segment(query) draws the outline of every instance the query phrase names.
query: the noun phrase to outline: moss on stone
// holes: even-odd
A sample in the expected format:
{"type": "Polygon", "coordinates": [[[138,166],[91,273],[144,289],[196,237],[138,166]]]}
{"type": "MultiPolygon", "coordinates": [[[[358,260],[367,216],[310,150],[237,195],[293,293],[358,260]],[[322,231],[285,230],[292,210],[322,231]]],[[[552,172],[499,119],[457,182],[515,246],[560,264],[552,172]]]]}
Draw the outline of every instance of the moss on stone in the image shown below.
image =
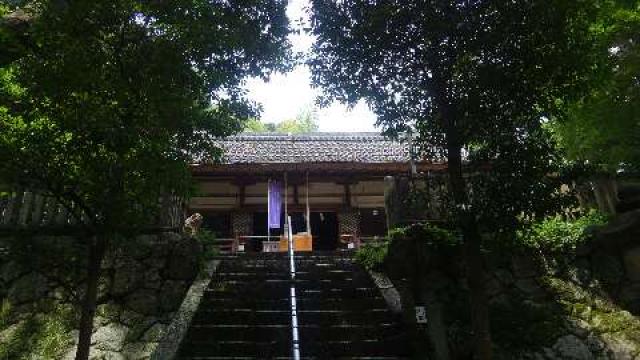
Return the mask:
{"type": "Polygon", "coordinates": [[[73,314],[70,308],[62,306],[54,306],[51,312],[37,314],[33,315],[19,323],[13,325],[15,328],[7,339],[0,343],[0,358],[5,359],[56,359],[61,358],[68,349],[71,344],[72,340],[69,334],[72,329],[72,324],[73,314]]]}
{"type": "Polygon", "coordinates": [[[117,305],[112,303],[103,304],[99,305],[96,309],[96,316],[102,317],[111,321],[117,321],[121,313],[121,308],[117,305]]]}
{"type": "Polygon", "coordinates": [[[2,331],[6,329],[11,323],[10,324],[11,312],[12,306],[8,299],[4,298],[0,303],[0,331],[2,331]]]}
{"type": "Polygon", "coordinates": [[[596,334],[615,334],[635,343],[637,347],[640,346],[640,320],[628,312],[620,308],[614,304],[570,282],[557,278],[548,277],[543,283],[550,292],[555,296],[557,301],[566,309],[567,315],[573,317],[583,320],[590,326],[590,330],[596,334]]]}
{"type": "Polygon", "coordinates": [[[146,319],[140,319],[140,321],[133,323],[126,335],[125,342],[128,343],[136,342],[140,340],[146,331],[148,331],[156,322],[156,320],[146,319]]]}

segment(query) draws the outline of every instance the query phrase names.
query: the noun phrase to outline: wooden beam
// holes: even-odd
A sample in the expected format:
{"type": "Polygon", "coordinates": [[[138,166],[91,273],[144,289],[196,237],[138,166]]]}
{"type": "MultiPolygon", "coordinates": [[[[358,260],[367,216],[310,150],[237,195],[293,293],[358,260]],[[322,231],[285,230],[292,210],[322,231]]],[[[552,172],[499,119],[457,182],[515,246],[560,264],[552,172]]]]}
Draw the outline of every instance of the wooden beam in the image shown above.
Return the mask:
{"type": "MultiPolygon", "coordinates": [[[[228,177],[237,174],[251,174],[252,176],[261,175],[266,177],[280,175],[286,171],[292,175],[298,174],[301,176],[308,171],[310,176],[317,176],[338,175],[344,177],[350,175],[359,176],[363,175],[382,176],[396,174],[408,174],[411,170],[409,163],[269,163],[267,164],[213,164],[193,165],[191,169],[194,176],[213,175],[220,175],[228,177]]],[[[417,169],[419,172],[430,171],[442,171],[446,170],[446,164],[438,163],[417,163],[417,169]]]]}

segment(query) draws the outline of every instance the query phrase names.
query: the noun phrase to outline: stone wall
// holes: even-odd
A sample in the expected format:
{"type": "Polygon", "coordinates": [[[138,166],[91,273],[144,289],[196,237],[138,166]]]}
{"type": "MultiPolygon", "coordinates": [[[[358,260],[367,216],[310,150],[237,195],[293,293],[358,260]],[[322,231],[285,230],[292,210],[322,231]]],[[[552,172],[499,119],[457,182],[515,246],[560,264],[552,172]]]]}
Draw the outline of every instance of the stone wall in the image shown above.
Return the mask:
{"type": "MultiPolygon", "coordinates": [[[[640,246],[640,211],[620,216],[604,229],[597,232],[593,240],[568,254],[543,254],[534,252],[506,253],[495,250],[486,253],[486,287],[490,308],[493,340],[497,359],[573,359],[578,360],[601,359],[619,360],[626,359],[640,359],[640,246]]],[[[459,254],[429,254],[412,262],[405,253],[401,255],[408,268],[401,269],[402,264],[394,265],[400,276],[391,268],[386,269],[400,293],[406,318],[415,322],[413,311],[415,305],[426,305],[429,322],[422,328],[418,326],[418,332],[431,341],[424,351],[432,353],[436,359],[437,339],[442,339],[439,344],[453,359],[469,357],[471,352],[468,294],[463,263],[451,259],[459,259],[459,254]],[[407,281],[407,271],[421,264],[419,281],[407,281]]],[[[389,266],[399,262],[391,258],[389,266]]]]}
{"type": "MultiPolygon", "coordinates": [[[[102,265],[102,276],[99,287],[99,304],[94,321],[94,333],[92,337],[91,359],[147,359],[160,340],[180,305],[186,292],[199,271],[201,249],[197,240],[174,233],[119,240],[108,252],[102,265]]],[[[9,249],[0,266],[0,297],[7,299],[12,307],[9,330],[16,328],[41,308],[43,303],[72,304],[75,316],[73,323],[77,323],[78,304],[84,290],[84,269],[77,259],[83,259],[85,252],[71,237],[37,237],[28,239],[4,239],[9,249]]],[[[73,359],[78,331],[72,330],[67,355],[63,358],[73,359]]]]}

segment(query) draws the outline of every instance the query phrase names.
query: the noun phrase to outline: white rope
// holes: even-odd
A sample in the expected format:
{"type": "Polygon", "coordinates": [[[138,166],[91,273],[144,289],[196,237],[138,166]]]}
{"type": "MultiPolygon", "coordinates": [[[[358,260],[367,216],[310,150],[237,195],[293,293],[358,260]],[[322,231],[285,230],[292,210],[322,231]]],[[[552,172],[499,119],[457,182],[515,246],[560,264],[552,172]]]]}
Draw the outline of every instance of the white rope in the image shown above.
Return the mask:
{"type": "Polygon", "coordinates": [[[310,236],[311,235],[310,216],[309,192],[309,173],[307,170],[306,175],[306,226],[307,232],[310,236]]]}
{"type": "Polygon", "coordinates": [[[295,283],[296,274],[294,256],[294,248],[292,231],[291,226],[291,217],[287,215],[287,232],[288,248],[290,267],[290,278],[291,282],[290,287],[291,322],[292,332],[292,344],[293,360],[300,360],[300,344],[298,323],[297,310],[297,303],[295,283]]]}

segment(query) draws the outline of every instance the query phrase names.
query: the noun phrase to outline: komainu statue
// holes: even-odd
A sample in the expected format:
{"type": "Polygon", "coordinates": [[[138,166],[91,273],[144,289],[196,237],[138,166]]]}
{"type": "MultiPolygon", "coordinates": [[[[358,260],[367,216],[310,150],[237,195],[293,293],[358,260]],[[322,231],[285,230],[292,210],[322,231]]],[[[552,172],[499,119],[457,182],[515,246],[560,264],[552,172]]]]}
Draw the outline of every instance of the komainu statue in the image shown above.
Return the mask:
{"type": "Polygon", "coordinates": [[[198,235],[197,234],[202,224],[203,220],[203,216],[199,213],[194,213],[186,219],[184,224],[183,231],[187,234],[188,234],[192,236],[198,235]]]}

